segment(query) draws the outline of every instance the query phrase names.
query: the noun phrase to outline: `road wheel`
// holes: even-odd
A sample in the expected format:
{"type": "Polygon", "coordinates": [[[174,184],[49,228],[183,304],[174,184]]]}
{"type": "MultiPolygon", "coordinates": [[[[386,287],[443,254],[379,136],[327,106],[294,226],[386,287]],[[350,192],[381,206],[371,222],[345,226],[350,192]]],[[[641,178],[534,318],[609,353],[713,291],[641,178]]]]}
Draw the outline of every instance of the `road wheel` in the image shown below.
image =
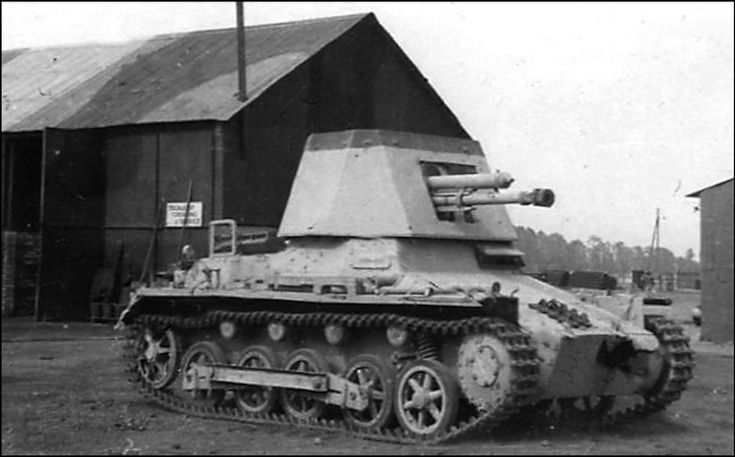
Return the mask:
{"type": "MultiPolygon", "coordinates": [[[[305,392],[289,389],[283,389],[281,397],[282,405],[285,413],[291,417],[299,421],[316,419],[321,416],[324,411],[325,403],[317,399],[305,392]]],[[[323,373],[327,373],[327,363],[316,351],[309,349],[300,349],[293,352],[288,359],[284,368],[290,371],[323,373]]]]}
{"type": "Polygon", "coordinates": [[[435,360],[418,360],[410,363],[401,371],[396,392],[395,407],[397,417],[402,427],[412,434],[423,436],[440,435],[447,431],[455,422],[458,410],[459,390],[457,383],[447,367],[435,360]]]}
{"type": "MultiPolygon", "coordinates": [[[[208,341],[204,341],[193,344],[186,352],[182,361],[181,370],[182,376],[190,380],[194,373],[194,367],[199,366],[223,365],[227,364],[226,357],[220,346],[215,343],[208,341]]],[[[226,393],[224,389],[213,389],[197,389],[186,391],[189,398],[195,402],[204,406],[216,406],[222,403],[226,393]]]]}
{"type": "Polygon", "coordinates": [[[345,372],[345,378],[349,381],[358,385],[366,391],[369,401],[368,407],[363,412],[344,408],[344,415],[347,422],[358,429],[381,428],[391,424],[395,418],[393,407],[393,396],[395,377],[395,369],[378,357],[371,355],[360,355],[351,361],[345,372]]]}
{"type": "Polygon", "coordinates": [[[179,336],[172,330],[158,331],[148,328],[138,338],[136,342],[137,365],[138,371],[146,383],[155,389],[161,389],[168,386],[176,377],[181,357],[182,348],[179,336]]]}
{"type": "MultiPolygon", "coordinates": [[[[271,387],[255,386],[245,386],[242,388],[235,390],[235,397],[237,405],[243,412],[251,414],[266,414],[271,412],[276,402],[277,394],[275,389],[271,387]]],[[[277,368],[277,357],[273,350],[265,346],[253,346],[246,349],[242,354],[238,362],[238,366],[242,367],[259,368],[277,368]]]]}

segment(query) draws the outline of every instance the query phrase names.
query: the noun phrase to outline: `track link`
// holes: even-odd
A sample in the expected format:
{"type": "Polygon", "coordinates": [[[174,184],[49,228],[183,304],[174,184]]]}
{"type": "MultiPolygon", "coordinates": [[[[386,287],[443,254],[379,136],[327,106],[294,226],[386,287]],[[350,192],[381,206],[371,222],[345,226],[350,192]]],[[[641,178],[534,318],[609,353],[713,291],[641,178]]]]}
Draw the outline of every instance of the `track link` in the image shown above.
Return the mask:
{"type": "Polygon", "coordinates": [[[437,444],[457,440],[479,431],[488,430],[518,412],[522,407],[531,403],[536,399],[536,391],[540,363],[535,349],[530,343],[530,336],[515,325],[501,319],[489,317],[475,317],[453,320],[436,320],[405,316],[390,313],[372,314],[310,313],[297,314],[266,311],[241,312],[227,311],[211,311],[200,315],[188,317],[164,315],[140,315],[127,324],[128,336],[124,355],[131,381],[142,395],[172,410],[199,417],[259,424],[293,425],[317,430],[346,432],[365,439],[402,444],[437,444]],[[218,325],[222,320],[247,325],[260,325],[276,322],[296,326],[338,324],[354,328],[399,326],[409,330],[426,332],[437,336],[460,335],[475,333],[484,333],[495,336],[504,344],[512,358],[511,367],[516,374],[509,400],[493,411],[482,412],[460,423],[441,435],[425,437],[410,434],[399,428],[387,429],[357,430],[341,420],[320,420],[299,421],[282,414],[253,415],[245,413],[234,407],[202,407],[176,395],[169,389],[154,389],[148,385],[138,371],[135,349],[135,340],[146,327],[181,329],[203,329],[218,325]]]}

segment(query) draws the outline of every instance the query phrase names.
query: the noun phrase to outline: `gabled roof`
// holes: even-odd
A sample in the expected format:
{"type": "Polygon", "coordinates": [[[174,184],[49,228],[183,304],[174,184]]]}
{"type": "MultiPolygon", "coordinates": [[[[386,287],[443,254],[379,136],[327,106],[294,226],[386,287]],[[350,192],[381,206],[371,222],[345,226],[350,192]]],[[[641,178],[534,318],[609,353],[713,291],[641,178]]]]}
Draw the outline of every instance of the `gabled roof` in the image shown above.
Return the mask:
{"type": "Polygon", "coordinates": [[[48,127],[75,129],[135,124],[208,120],[227,120],[278,81],[361,21],[376,19],[371,13],[295,22],[246,27],[247,101],[238,100],[236,28],[157,36],[151,39],[118,44],[88,45],[2,51],[2,132],[36,131],[48,127]]]}
{"type": "Polygon", "coordinates": [[[699,190],[686,195],[686,197],[699,197],[702,192],[707,190],[724,184],[734,180],[735,178],[730,178],[715,184],[709,186],[699,190]]]}

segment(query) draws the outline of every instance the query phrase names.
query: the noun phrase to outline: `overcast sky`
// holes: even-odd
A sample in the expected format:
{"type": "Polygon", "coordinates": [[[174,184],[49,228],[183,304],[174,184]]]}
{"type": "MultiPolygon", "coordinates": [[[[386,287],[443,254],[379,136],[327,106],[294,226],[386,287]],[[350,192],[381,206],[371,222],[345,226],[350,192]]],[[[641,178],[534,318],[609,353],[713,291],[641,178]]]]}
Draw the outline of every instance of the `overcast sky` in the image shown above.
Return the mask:
{"type": "MultiPolygon", "coordinates": [[[[584,241],[595,234],[610,242],[622,241],[629,245],[650,245],[657,206],[662,211],[661,244],[682,256],[688,247],[699,253],[699,213],[694,211],[699,201],[683,195],[733,177],[733,46],[733,3],[449,3],[427,2],[412,3],[334,2],[269,3],[245,2],[246,25],[366,12],[372,12],[428,79],[473,138],[481,143],[491,166],[511,172],[516,178],[513,188],[552,187],[558,200],[553,208],[515,207],[509,209],[514,223],[584,241]]],[[[2,49],[63,44],[122,41],[164,33],[235,26],[235,2],[178,3],[136,2],[78,3],[2,2],[2,49]]]]}

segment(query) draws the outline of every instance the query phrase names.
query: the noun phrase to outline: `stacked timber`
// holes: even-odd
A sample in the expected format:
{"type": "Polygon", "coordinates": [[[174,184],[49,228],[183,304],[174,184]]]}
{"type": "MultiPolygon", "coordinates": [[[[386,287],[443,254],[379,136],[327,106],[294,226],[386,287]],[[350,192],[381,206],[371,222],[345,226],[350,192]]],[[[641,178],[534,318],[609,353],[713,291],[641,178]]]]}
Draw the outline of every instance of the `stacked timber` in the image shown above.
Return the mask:
{"type": "Polygon", "coordinates": [[[3,235],[2,312],[2,316],[22,316],[33,315],[34,311],[36,290],[40,260],[40,236],[36,233],[5,231],[3,235]]]}

